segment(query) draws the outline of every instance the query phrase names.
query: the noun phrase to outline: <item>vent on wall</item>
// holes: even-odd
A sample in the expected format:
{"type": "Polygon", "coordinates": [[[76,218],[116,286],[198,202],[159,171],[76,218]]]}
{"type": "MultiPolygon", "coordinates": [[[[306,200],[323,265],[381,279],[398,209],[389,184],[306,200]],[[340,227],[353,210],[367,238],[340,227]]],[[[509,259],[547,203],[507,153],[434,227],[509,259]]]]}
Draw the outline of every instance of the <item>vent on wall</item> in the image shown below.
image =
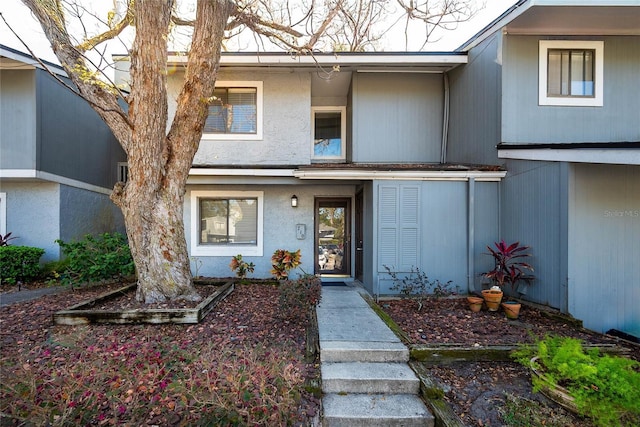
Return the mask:
{"type": "Polygon", "coordinates": [[[128,163],[124,162],[119,162],[118,165],[118,181],[121,182],[126,183],[128,180],[128,175],[129,171],[128,167],[128,163]]]}

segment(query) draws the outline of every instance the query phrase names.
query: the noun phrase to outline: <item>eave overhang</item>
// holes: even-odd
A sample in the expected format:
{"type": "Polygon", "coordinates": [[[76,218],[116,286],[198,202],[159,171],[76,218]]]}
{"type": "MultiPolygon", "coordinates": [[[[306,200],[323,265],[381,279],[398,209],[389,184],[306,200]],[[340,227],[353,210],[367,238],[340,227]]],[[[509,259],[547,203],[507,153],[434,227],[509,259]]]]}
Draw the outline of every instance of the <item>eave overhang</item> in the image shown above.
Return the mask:
{"type": "Polygon", "coordinates": [[[575,36],[635,36],[640,35],[640,0],[520,0],[492,22],[458,48],[455,52],[467,52],[500,30],[505,34],[522,35],[575,36]]]}
{"type": "MultiPolygon", "coordinates": [[[[320,53],[301,55],[295,55],[284,52],[222,52],[220,60],[220,68],[250,68],[302,70],[308,70],[320,68],[337,71],[380,72],[445,72],[467,62],[467,55],[463,52],[363,52],[320,53]]],[[[168,65],[175,67],[185,66],[187,61],[187,55],[173,53],[168,56],[168,65]]]]}

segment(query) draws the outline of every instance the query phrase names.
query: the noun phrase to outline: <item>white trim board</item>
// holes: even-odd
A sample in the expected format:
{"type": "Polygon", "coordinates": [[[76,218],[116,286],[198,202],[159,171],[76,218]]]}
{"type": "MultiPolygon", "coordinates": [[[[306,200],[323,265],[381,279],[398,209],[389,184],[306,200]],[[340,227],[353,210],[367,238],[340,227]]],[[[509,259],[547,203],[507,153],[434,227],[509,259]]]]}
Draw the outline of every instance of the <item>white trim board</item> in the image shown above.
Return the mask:
{"type": "Polygon", "coordinates": [[[619,164],[640,165],[640,150],[634,149],[524,149],[501,149],[498,152],[498,158],[526,160],[551,161],[556,161],[586,163],[619,164]]]}

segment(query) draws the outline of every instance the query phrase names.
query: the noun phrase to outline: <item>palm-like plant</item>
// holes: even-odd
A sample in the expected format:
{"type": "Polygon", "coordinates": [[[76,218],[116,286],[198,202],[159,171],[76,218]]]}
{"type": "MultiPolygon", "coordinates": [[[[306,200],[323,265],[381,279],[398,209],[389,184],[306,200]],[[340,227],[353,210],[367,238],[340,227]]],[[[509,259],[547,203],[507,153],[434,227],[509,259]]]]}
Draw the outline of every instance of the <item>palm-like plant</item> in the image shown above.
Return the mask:
{"type": "Polygon", "coordinates": [[[482,274],[488,279],[493,281],[501,288],[508,284],[513,289],[519,280],[525,276],[524,270],[534,271],[533,267],[529,264],[523,261],[522,258],[530,257],[532,255],[526,252],[530,246],[522,246],[517,242],[507,245],[503,239],[498,242],[494,243],[495,249],[490,246],[487,246],[490,255],[494,258],[495,264],[494,269],[482,274]]]}

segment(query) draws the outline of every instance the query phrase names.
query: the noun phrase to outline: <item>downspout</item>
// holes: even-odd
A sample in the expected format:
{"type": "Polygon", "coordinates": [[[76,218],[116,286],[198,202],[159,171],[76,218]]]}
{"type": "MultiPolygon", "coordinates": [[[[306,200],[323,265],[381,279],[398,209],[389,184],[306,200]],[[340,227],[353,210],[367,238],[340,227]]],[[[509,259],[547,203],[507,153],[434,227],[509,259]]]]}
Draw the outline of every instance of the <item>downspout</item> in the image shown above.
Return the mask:
{"type": "Polygon", "coordinates": [[[471,294],[475,292],[475,285],[474,281],[475,275],[475,264],[474,260],[475,244],[474,245],[475,237],[475,178],[469,178],[468,185],[468,294],[471,294]]]}
{"type": "Polygon", "coordinates": [[[447,146],[448,138],[449,116],[450,105],[449,96],[449,82],[448,73],[444,71],[443,76],[444,103],[443,108],[443,126],[442,133],[441,152],[440,163],[445,164],[447,160],[447,146]]]}

